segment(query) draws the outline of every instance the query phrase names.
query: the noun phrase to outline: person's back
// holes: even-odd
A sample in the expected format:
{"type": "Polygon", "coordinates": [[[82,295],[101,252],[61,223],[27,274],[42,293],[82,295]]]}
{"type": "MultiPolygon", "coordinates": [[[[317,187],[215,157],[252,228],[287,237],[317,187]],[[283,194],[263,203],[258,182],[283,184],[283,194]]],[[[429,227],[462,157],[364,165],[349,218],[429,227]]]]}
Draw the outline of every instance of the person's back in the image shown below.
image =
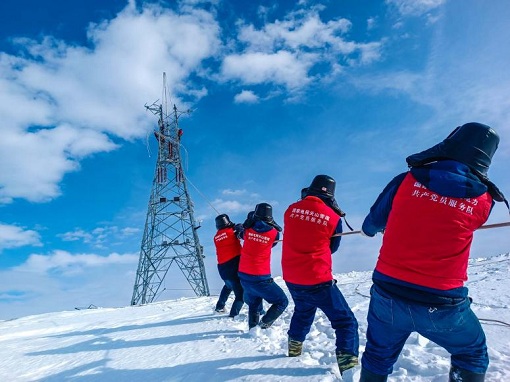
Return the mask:
{"type": "Polygon", "coordinates": [[[492,206],[492,198],[481,181],[471,174],[467,166],[459,162],[447,160],[437,162],[415,169],[406,174],[396,193],[388,219],[376,269],[386,275],[405,281],[423,286],[444,290],[461,287],[467,278],[467,262],[474,231],[487,220],[492,206]]]}
{"type": "Polygon", "coordinates": [[[227,227],[217,231],[216,235],[214,237],[214,241],[216,249],[217,259],[218,264],[222,264],[228,261],[237,256],[240,256],[241,250],[241,244],[236,232],[233,227],[227,227]]]}
{"type": "Polygon", "coordinates": [[[283,242],[282,255],[282,267],[284,280],[295,284],[312,285],[332,280],[332,252],[330,247],[332,237],[336,233],[340,217],[317,196],[306,196],[305,198],[289,206],[284,215],[285,238],[283,242]]]}
{"type": "Polygon", "coordinates": [[[340,217],[344,215],[338,206],[334,197],[336,184],[335,180],[327,175],[317,175],[309,187],[301,191],[302,199],[288,207],[284,215],[284,224],[285,232],[282,251],[282,265],[283,277],[294,302],[294,310],[288,332],[288,356],[293,357],[301,356],[303,349],[303,343],[311,328],[317,309],[321,309],[330,321],[335,333],[336,356],[339,370],[343,377],[353,373],[358,361],[359,344],[357,320],[337,286],[332,274],[332,254],[338,249],[341,237],[336,234],[342,233],[342,222],[340,217]]]}
{"type": "Polygon", "coordinates": [[[241,251],[241,245],[239,237],[242,233],[242,226],[239,224],[234,224],[226,214],[220,214],[215,219],[217,232],[213,239],[215,244],[219,274],[225,284],[220,293],[215,309],[216,312],[221,313],[225,312],[225,304],[231,292],[234,291],[235,299],[232,305],[229,315],[232,318],[238,315],[243,305],[243,290],[239,279],[238,272],[239,263],[241,251]]]}
{"type": "Polygon", "coordinates": [[[471,309],[467,289],[464,285],[473,232],[487,220],[493,205],[493,200],[508,203],[503,195],[487,177],[487,171],[500,139],[492,128],[478,123],[469,123],[455,129],[444,141],[422,152],[409,156],[406,160],[410,168],[409,172],[398,175],[385,188],[375,202],[363,223],[362,233],[372,237],[378,232],[384,233],[382,246],[374,273],[368,314],[367,343],[362,359],[361,382],[385,382],[411,332],[417,332],[446,349],[451,355],[450,381],[483,381],[488,364],[488,356],[484,332],[477,318],[471,309]]]}
{"type": "Polygon", "coordinates": [[[271,276],[271,270],[270,266],[271,260],[271,250],[278,234],[278,231],[273,227],[265,222],[259,220],[254,222],[253,226],[245,229],[243,236],[244,241],[241,252],[241,259],[239,269],[240,272],[252,275],[264,275],[271,276]]]}
{"type": "Polygon", "coordinates": [[[284,292],[274,281],[271,276],[271,249],[277,242],[281,228],[274,220],[272,214],[272,206],[266,203],[256,204],[255,210],[248,217],[244,224],[243,243],[239,268],[239,275],[244,291],[244,298],[249,307],[248,324],[249,330],[258,326],[263,329],[268,329],[287,307],[288,300],[284,292]],[[272,305],[261,319],[260,316],[264,299],[272,305]]]}

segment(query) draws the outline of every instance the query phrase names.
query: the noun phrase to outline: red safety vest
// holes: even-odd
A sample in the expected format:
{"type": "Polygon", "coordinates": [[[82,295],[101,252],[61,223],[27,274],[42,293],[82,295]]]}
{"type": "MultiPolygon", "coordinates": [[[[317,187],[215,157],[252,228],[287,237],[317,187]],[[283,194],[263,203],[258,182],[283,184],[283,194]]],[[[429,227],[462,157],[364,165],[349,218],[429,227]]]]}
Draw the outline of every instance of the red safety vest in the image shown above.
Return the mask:
{"type": "Polygon", "coordinates": [[[380,272],[388,276],[414,284],[441,290],[445,290],[461,287],[467,279],[467,265],[474,231],[488,219],[493,199],[487,192],[476,198],[462,198],[446,197],[433,192],[418,182],[411,173],[408,173],[396,193],[389,216],[376,268],[380,272]]]}
{"type": "Polygon", "coordinates": [[[230,260],[235,257],[240,255],[241,251],[241,245],[240,241],[237,237],[233,228],[231,227],[220,229],[214,237],[214,243],[216,248],[217,260],[218,264],[222,264],[230,260]]]}
{"type": "Polygon", "coordinates": [[[300,285],[313,285],[333,280],[332,267],[332,256],[330,246],[330,240],[337,227],[340,217],[318,197],[310,196],[289,206],[284,215],[284,235],[282,251],[282,268],[284,281],[300,285]]]}
{"type": "Polygon", "coordinates": [[[271,273],[270,259],[272,246],[279,231],[273,228],[269,231],[260,233],[251,228],[244,230],[243,240],[244,240],[241,251],[241,257],[239,267],[239,271],[250,275],[270,275],[271,273]]]}

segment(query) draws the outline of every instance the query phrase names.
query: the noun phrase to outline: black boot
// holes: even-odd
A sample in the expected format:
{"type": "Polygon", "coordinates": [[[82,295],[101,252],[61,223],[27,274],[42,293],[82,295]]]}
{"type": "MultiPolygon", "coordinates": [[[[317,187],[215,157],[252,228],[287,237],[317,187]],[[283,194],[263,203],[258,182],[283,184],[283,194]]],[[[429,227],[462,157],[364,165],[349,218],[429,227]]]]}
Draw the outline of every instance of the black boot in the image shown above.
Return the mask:
{"type": "Polygon", "coordinates": [[[360,381],[358,382],[386,382],[388,377],[387,375],[382,375],[376,374],[362,367],[361,372],[360,381]]]}
{"type": "Polygon", "coordinates": [[[252,313],[254,312],[249,312],[248,317],[248,321],[249,329],[251,329],[254,327],[258,326],[260,321],[260,315],[258,312],[252,313]]]}
{"type": "Polygon", "coordinates": [[[485,379],[485,373],[476,373],[463,369],[457,367],[452,365],[450,370],[449,377],[449,382],[483,382],[485,379]]]}

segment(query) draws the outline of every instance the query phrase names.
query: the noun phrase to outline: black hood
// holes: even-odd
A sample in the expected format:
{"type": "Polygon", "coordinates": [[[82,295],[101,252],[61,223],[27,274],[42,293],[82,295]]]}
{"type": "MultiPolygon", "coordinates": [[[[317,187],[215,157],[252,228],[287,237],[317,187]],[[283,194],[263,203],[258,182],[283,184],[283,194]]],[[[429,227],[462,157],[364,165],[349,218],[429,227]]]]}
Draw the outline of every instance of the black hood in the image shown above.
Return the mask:
{"type": "Polygon", "coordinates": [[[412,155],[406,158],[407,163],[412,167],[419,166],[439,160],[450,159],[463,163],[471,168],[479,177],[487,179],[487,173],[493,156],[497,149],[500,139],[497,133],[489,126],[475,122],[471,122],[458,127],[442,142],[424,151],[412,155]]]}
{"type": "Polygon", "coordinates": [[[497,149],[500,139],[496,131],[489,126],[475,122],[470,122],[458,127],[444,140],[438,144],[426,150],[409,156],[406,161],[410,167],[417,167],[441,160],[454,160],[462,163],[468,166],[480,179],[488,187],[488,191],[494,200],[508,204],[502,192],[489,180],[487,175],[491,162],[493,156],[497,149]]]}

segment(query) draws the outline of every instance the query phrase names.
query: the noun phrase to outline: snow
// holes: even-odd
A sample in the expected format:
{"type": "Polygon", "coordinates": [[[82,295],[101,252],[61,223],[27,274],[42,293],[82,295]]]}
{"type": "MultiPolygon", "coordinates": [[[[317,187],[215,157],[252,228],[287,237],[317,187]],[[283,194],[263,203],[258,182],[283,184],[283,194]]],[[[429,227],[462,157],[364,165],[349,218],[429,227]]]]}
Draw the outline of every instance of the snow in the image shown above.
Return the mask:
{"type": "MultiPolygon", "coordinates": [[[[287,358],[287,332],[293,308],[292,299],[287,310],[270,329],[247,331],[247,306],[234,321],[223,315],[212,314],[217,297],[186,298],[133,307],[88,309],[31,316],[0,322],[0,381],[81,381],[121,382],[130,381],[209,381],[340,381],[334,354],[334,333],[324,315],[319,311],[304,346],[304,354],[296,358],[287,358]]],[[[510,381],[510,326],[504,323],[510,323],[510,254],[483,259],[473,259],[470,263],[470,279],[467,284],[474,300],[472,307],[480,319],[486,332],[491,362],[485,381],[492,382],[510,381]]],[[[449,356],[446,351],[421,336],[413,334],[409,339],[388,381],[448,381],[449,356]]],[[[364,350],[371,272],[352,272],[335,275],[339,285],[360,323],[360,352],[364,350]]],[[[277,276],[276,281],[287,291],[284,282],[277,276]]]]}

